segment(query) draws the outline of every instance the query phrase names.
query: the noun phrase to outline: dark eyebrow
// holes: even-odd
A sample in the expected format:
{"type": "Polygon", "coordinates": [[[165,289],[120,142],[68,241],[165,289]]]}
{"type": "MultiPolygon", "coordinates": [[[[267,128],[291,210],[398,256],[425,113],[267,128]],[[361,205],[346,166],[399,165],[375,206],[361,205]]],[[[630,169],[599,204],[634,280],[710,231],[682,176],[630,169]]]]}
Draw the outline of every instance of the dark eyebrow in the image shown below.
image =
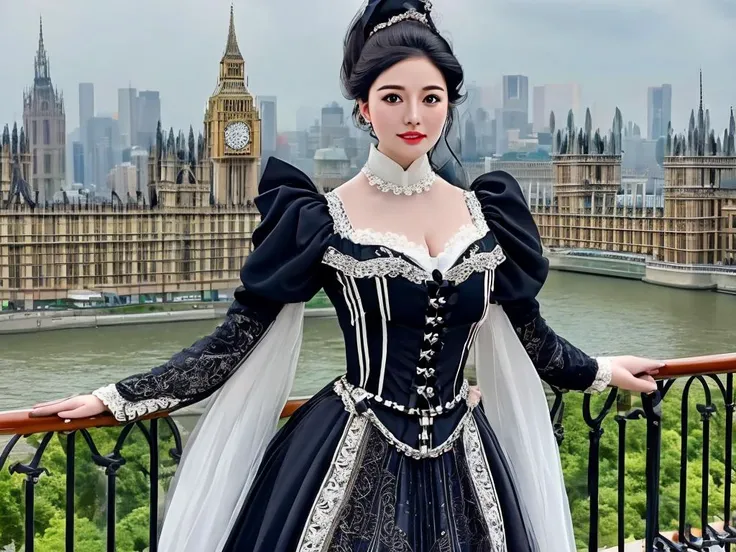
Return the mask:
{"type": "MultiPolygon", "coordinates": [[[[406,89],[402,86],[398,85],[384,85],[377,89],[377,91],[386,90],[398,90],[403,91],[406,89]]],[[[423,88],[424,91],[437,90],[444,91],[444,87],[437,85],[430,85],[423,88]]]]}

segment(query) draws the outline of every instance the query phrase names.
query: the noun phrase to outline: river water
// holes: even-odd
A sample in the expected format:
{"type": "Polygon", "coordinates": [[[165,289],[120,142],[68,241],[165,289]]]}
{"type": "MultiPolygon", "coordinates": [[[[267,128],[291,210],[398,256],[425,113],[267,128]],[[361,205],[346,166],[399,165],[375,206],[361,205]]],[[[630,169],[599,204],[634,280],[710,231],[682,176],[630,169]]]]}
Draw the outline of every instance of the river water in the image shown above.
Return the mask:
{"type": "MultiPolygon", "coordinates": [[[[670,358],[736,351],[736,297],[708,292],[679,290],[648,285],[641,282],[570,273],[552,272],[541,294],[542,313],[555,331],[591,355],[630,354],[660,358],[670,358]]],[[[219,321],[199,321],[58,331],[15,335],[0,335],[0,410],[26,408],[36,402],[90,390],[165,362],[172,354],[190,345],[200,337],[211,332],[219,321]]],[[[337,321],[333,318],[307,318],[300,363],[292,396],[311,395],[343,371],[344,349],[337,321]]]]}

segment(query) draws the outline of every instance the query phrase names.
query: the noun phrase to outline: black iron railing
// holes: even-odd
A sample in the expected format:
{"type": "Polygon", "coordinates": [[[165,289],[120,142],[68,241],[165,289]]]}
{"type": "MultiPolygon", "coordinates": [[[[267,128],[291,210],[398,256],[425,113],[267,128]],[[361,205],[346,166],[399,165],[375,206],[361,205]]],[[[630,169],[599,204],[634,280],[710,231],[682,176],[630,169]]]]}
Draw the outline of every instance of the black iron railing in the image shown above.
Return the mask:
{"type": "MultiPolygon", "coordinates": [[[[605,544],[623,552],[625,540],[635,537],[643,538],[643,550],[673,551],[696,550],[729,550],[736,541],[736,529],[732,528],[733,442],[734,395],[733,375],[736,371],[736,354],[671,360],[660,373],[657,393],[636,398],[614,389],[597,398],[552,390],[551,413],[556,436],[564,456],[575,442],[580,443],[582,429],[587,430],[587,443],[570,463],[587,453],[584,482],[567,481],[573,509],[582,501],[588,506],[587,535],[578,533],[578,542],[595,552],[605,544]],[[633,447],[645,458],[645,469],[637,482],[628,477],[633,447]],[[687,470],[698,462],[700,504],[694,520],[691,494],[693,477],[687,470]],[[680,451],[671,447],[673,434],[667,433],[667,447],[663,450],[663,421],[668,431],[679,430],[680,451]],[[632,503],[628,489],[641,486],[645,501],[632,503]],[[615,536],[610,533],[611,496],[615,496],[615,536]],[[627,532],[627,522],[635,520],[641,527],[627,532]],[[673,455],[678,455],[679,467],[672,474],[673,455]],[[672,485],[680,489],[673,505],[672,485]],[[565,424],[575,427],[574,433],[565,432],[565,424]],[[639,433],[644,443],[630,442],[639,433]],[[690,450],[695,443],[701,450],[690,450]]],[[[57,418],[30,418],[27,411],[0,413],[0,435],[10,436],[0,454],[0,486],[5,478],[17,484],[23,527],[4,527],[2,504],[0,500],[0,535],[16,534],[15,545],[27,552],[35,551],[39,523],[49,526],[48,512],[39,503],[38,488],[51,474],[48,465],[64,473],[63,490],[55,489],[57,503],[63,503],[63,536],[63,543],[57,550],[75,551],[77,508],[88,508],[79,501],[79,477],[101,476],[104,485],[102,501],[93,510],[99,515],[98,524],[103,526],[105,550],[114,552],[121,538],[131,536],[119,532],[118,507],[128,489],[120,487],[121,477],[132,472],[147,485],[147,547],[156,552],[161,510],[160,501],[182,452],[182,437],[172,418],[165,415],[153,416],[121,427],[110,415],[67,422],[57,418]],[[101,468],[91,475],[86,466],[101,468]]],[[[288,418],[305,400],[290,400],[281,415],[288,418]]],[[[0,550],[8,543],[0,541],[0,550]]]]}

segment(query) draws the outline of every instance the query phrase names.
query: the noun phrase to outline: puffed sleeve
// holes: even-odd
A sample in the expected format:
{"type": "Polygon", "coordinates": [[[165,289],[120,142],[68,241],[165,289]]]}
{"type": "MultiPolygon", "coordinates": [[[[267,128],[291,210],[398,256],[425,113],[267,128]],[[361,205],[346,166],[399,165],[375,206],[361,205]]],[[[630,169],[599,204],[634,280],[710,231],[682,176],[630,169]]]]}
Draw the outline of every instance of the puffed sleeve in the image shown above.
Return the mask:
{"type": "Polygon", "coordinates": [[[256,204],[261,214],[261,221],[251,237],[254,247],[241,270],[241,284],[234,293],[234,300],[223,323],[211,334],[199,340],[190,347],[174,355],[169,361],[147,372],[131,376],[93,391],[119,421],[127,422],[163,410],[175,410],[204,399],[222,386],[252,352],[286,303],[306,302],[321,288],[321,257],[334,230],[325,199],[302,172],[278,159],[270,158],[261,180],[256,204]]]}
{"type": "Polygon", "coordinates": [[[591,393],[603,391],[611,381],[611,369],[606,359],[594,359],[559,336],[549,327],[540,313],[540,307],[536,298],[547,277],[549,264],[543,253],[540,234],[518,183],[511,175],[503,171],[494,171],[480,176],[471,186],[480,203],[486,222],[505,254],[506,260],[496,268],[496,283],[493,297],[503,308],[541,378],[551,385],[564,389],[581,390],[591,393]]]}

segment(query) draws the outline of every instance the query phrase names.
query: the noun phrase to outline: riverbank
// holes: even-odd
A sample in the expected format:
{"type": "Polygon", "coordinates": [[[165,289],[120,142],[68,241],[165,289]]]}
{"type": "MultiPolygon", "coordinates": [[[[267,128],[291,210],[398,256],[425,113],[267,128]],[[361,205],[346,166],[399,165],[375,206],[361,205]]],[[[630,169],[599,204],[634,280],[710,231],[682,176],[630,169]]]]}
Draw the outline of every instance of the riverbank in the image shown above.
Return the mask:
{"type": "MultiPolygon", "coordinates": [[[[96,328],[100,327],[194,321],[220,319],[225,317],[230,303],[200,303],[188,305],[180,304],[170,310],[159,309],[152,312],[132,312],[116,314],[114,309],[96,309],[92,312],[84,310],[46,311],[26,311],[7,313],[0,313],[0,335],[27,333],[71,329],[96,328]]],[[[334,308],[322,306],[322,303],[316,302],[314,306],[309,305],[305,312],[305,317],[326,317],[335,316],[334,308]]]]}
{"type": "Polygon", "coordinates": [[[680,289],[713,291],[728,294],[736,294],[736,267],[708,265],[683,265],[653,261],[642,255],[591,250],[545,250],[545,256],[550,260],[550,269],[554,270],[637,280],[650,284],[680,289]]]}

